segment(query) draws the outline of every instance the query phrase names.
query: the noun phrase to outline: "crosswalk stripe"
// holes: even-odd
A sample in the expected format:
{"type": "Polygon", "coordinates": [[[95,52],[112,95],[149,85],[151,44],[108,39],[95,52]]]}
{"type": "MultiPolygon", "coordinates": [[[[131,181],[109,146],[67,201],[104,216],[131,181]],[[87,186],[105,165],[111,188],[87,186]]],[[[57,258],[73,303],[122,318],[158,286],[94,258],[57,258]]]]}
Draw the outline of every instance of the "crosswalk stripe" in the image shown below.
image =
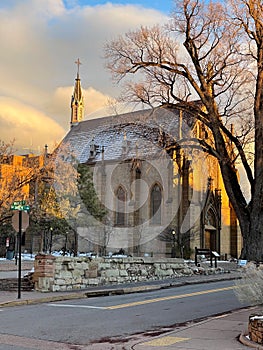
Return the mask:
{"type": "Polygon", "coordinates": [[[59,307],[77,308],[81,308],[94,309],[100,309],[104,310],[108,308],[106,307],[102,307],[86,305],[80,305],[64,304],[48,304],[48,306],[59,307]]]}
{"type": "Polygon", "coordinates": [[[176,343],[186,341],[190,339],[191,338],[183,338],[171,336],[166,336],[159,338],[148,341],[141,344],[139,345],[146,346],[167,346],[172,345],[176,343]]]}

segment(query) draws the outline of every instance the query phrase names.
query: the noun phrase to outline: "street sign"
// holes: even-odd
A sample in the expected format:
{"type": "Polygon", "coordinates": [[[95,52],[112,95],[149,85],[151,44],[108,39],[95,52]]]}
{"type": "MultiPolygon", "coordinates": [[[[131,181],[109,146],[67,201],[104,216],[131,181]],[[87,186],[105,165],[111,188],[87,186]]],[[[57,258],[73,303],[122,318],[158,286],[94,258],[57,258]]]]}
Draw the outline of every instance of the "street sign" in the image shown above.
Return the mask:
{"type": "Polygon", "coordinates": [[[11,210],[19,210],[26,211],[30,210],[30,206],[28,205],[16,205],[12,204],[11,206],[11,210]]]}
{"type": "Polygon", "coordinates": [[[14,200],[13,205],[17,206],[21,205],[25,205],[26,203],[26,201],[24,200],[20,200],[22,201],[15,201],[14,200]]]}
{"type": "Polygon", "coordinates": [[[30,206],[28,205],[26,205],[26,201],[24,200],[20,200],[22,201],[14,201],[10,208],[12,210],[19,210],[26,211],[30,210],[30,206]]]}
{"type": "MultiPolygon", "coordinates": [[[[29,225],[29,216],[27,212],[23,211],[22,212],[22,218],[21,227],[22,231],[25,231],[29,225]]],[[[19,232],[19,211],[16,211],[13,216],[12,219],[12,225],[15,231],[18,232],[19,232]]]]}

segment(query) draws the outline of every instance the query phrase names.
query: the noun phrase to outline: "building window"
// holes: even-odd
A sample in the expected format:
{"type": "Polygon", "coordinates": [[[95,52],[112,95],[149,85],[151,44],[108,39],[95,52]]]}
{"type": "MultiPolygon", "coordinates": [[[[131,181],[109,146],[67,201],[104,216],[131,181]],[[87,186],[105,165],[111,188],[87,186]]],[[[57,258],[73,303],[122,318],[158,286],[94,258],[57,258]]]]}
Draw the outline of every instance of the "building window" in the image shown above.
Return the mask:
{"type": "Polygon", "coordinates": [[[116,217],[115,224],[118,226],[126,226],[127,222],[126,203],[127,205],[127,194],[125,190],[122,186],[119,186],[116,192],[116,217]]]}
{"type": "Polygon", "coordinates": [[[155,184],[152,189],[150,195],[150,215],[151,223],[154,224],[161,224],[161,212],[162,194],[161,187],[157,184],[155,184]]]}

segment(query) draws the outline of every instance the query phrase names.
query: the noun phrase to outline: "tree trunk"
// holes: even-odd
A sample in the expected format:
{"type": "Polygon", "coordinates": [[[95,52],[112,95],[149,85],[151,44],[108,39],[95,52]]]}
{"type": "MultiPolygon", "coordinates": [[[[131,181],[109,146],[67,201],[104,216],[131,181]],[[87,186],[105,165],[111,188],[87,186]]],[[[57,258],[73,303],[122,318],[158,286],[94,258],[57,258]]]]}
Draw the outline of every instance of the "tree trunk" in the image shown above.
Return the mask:
{"type": "Polygon", "coordinates": [[[77,229],[74,229],[74,248],[73,253],[74,257],[77,257],[78,255],[78,236],[77,229]]]}
{"type": "Polygon", "coordinates": [[[251,214],[251,219],[249,233],[245,239],[243,241],[243,248],[241,256],[241,258],[244,258],[248,260],[252,260],[258,262],[263,261],[263,237],[262,233],[263,223],[263,217],[262,212],[258,211],[258,212],[251,214]]]}
{"type": "Polygon", "coordinates": [[[257,76],[254,106],[255,128],[255,149],[254,172],[254,192],[253,190],[250,206],[250,225],[249,234],[245,242],[244,249],[244,255],[246,259],[263,262],[263,52],[262,25],[259,25],[259,22],[256,22],[257,46],[258,51],[257,54],[257,66],[258,72],[257,76]]]}

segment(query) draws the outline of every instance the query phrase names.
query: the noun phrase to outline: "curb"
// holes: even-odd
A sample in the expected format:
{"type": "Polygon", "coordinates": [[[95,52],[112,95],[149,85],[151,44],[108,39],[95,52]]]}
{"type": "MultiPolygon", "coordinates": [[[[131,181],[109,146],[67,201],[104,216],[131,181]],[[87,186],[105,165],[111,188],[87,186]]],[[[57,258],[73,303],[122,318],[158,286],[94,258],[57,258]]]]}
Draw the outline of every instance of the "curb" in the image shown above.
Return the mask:
{"type": "Polygon", "coordinates": [[[172,286],[169,284],[165,285],[161,285],[137,286],[120,288],[114,289],[105,289],[92,291],[88,291],[84,293],[87,298],[93,297],[106,296],[115,295],[119,295],[135,293],[158,290],[166,288],[170,288],[172,286]]]}
{"type": "Polygon", "coordinates": [[[73,294],[63,295],[43,297],[32,299],[19,300],[3,302],[2,304],[0,301],[0,307],[8,307],[24,305],[31,305],[41,303],[60,301],[66,300],[81,299],[88,297],[84,294],[79,293],[75,293],[73,294]]]}
{"type": "Polygon", "coordinates": [[[263,345],[256,343],[247,338],[247,335],[249,334],[245,334],[241,333],[239,337],[239,341],[244,345],[249,347],[252,348],[259,350],[263,350],[263,345]]]}

